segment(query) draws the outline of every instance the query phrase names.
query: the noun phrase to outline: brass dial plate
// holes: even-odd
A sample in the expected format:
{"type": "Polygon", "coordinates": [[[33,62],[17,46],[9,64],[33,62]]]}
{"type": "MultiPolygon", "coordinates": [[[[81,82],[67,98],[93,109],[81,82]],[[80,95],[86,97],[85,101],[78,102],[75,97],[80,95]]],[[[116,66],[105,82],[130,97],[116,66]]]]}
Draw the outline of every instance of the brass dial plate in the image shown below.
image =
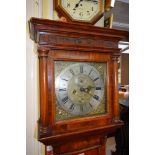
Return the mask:
{"type": "Polygon", "coordinates": [[[78,118],[89,116],[105,114],[106,112],[106,81],[107,67],[106,63],[94,62],[71,62],[59,61],[55,61],[55,94],[56,102],[55,100],[56,106],[56,121],[65,120],[67,119],[78,118]]]}

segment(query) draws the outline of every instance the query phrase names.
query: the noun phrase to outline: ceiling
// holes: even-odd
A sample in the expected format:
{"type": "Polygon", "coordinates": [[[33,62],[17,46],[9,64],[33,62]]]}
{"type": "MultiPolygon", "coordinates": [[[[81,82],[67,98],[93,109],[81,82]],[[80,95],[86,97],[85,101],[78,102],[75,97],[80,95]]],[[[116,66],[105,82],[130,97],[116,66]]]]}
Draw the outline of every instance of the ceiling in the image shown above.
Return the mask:
{"type": "Polygon", "coordinates": [[[125,30],[129,31],[129,0],[116,0],[114,6],[115,7],[111,9],[110,14],[113,13],[113,21],[112,28],[117,29],[125,30]]]}

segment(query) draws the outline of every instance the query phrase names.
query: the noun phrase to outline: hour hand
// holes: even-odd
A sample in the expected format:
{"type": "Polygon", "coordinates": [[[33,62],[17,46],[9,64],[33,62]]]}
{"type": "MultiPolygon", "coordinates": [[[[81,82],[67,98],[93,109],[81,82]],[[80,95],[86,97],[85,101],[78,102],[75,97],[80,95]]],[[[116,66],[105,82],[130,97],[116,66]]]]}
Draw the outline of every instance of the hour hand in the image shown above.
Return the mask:
{"type": "Polygon", "coordinates": [[[95,87],[89,86],[85,88],[81,87],[80,86],[80,91],[83,92],[89,93],[92,88],[96,88],[95,87]]]}
{"type": "Polygon", "coordinates": [[[87,89],[90,90],[93,88],[96,88],[92,86],[88,86],[87,89]]]}
{"type": "Polygon", "coordinates": [[[80,0],[76,5],[75,3],[75,8],[74,6],[73,10],[77,10],[76,9],[83,0],[80,0]]]}
{"type": "Polygon", "coordinates": [[[80,87],[80,91],[82,92],[86,92],[87,94],[88,90],[87,88],[80,87]]]}

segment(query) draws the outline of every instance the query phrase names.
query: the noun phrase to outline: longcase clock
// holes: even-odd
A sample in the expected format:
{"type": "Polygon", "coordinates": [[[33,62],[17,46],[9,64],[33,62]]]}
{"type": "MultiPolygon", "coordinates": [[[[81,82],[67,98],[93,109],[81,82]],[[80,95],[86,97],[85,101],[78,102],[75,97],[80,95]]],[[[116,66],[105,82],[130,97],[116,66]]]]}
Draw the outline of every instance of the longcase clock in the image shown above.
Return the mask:
{"type": "Polygon", "coordinates": [[[38,140],[44,144],[53,146],[54,155],[78,155],[83,153],[85,155],[105,155],[105,148],[106,136],[122,126],[123,124],[119,117],[118,90],[118,66],[117,62],[120,55],[120,50],[118,47],[118,41],[128,39],[128,32],[124,31],[88,26],[83,24],[63,23],[62,22],[35,18],[31,18],[29,22],[31,39],[39,46],[37,47],[39,62],[40,110],[40,118],[38,121],[38,140]]]}

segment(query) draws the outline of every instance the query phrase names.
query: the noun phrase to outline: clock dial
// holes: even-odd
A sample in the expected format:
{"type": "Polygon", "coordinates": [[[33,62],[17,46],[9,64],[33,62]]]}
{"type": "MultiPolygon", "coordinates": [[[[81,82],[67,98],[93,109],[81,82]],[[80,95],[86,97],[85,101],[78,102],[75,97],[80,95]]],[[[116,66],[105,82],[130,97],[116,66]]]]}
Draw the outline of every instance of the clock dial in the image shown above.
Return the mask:
{"type": "Polygon", "coordinates": [[[86,21],[90,21],[100,10],[100,0],[61,0],[61,5],[64,10],[70,15],[72,19],[77,20],[86,21]]]}
{"type": "Polygon", "coordinates": [[[87,63],[81,62],[83,63],[73,62],[75,63],[69,62],[64,62],[59,61],[55,62],[55,86],[57,105],[57,113],[58,115],[64,113],[73,118],[75,117],[82,116],[95,115],[93,114],[105,113],[105,80],[106,68],[106,64],[102,63],[87,63]],[[98,66],[97,68],[94,66],[98,66]],[[98,109],[101,108],[103,109],[98,109]]]}

